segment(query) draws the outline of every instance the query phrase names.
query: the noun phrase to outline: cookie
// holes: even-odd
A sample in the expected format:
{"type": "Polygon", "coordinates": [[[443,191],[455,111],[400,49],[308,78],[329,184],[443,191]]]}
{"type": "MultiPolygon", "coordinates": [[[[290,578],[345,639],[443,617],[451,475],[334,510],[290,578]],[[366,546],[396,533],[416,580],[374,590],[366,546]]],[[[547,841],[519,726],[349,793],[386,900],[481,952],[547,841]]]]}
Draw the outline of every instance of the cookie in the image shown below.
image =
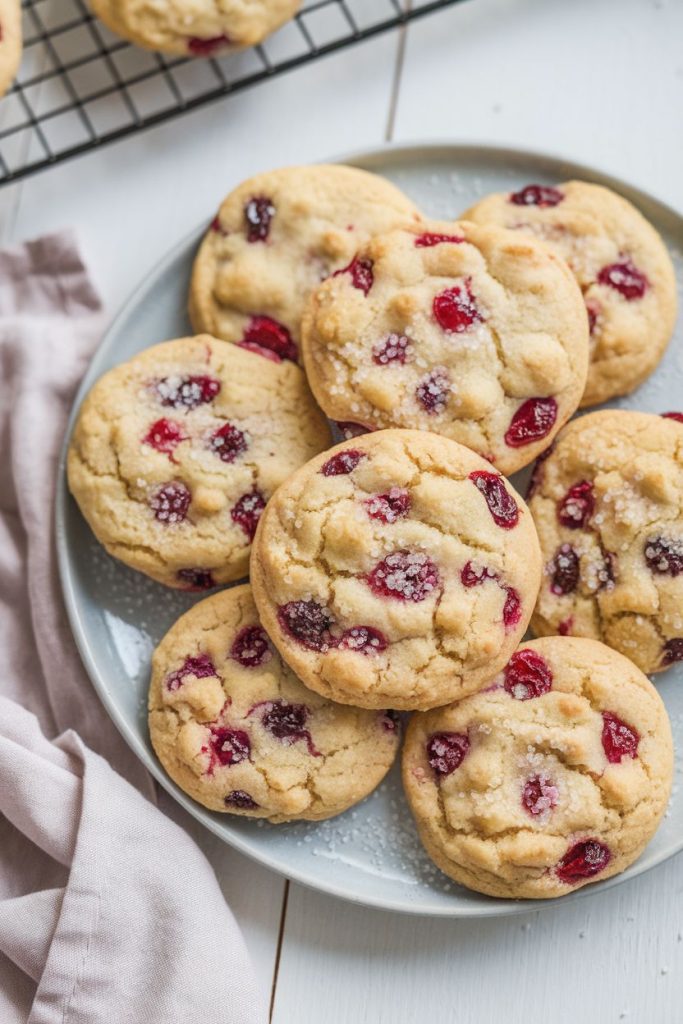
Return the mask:
{"type": "Polygon", "coordinates": [[[341,706],[307,690],[275,650],[260,622],[248,584],[215,594],[194,606],[171,629],[154,652],[149,700],[149,722],[152,744],[165,770],[184,791],[207,808],[280,822],[296,819],[323,819],[339,814],[368,795],[381,781],[394,761],[399,742],[399,725],[393,714],[341,706]]]}
{"type": "Polygon", "coordinates": [[[412,716],[408,727],[402,765],[405,790],[425,849],[440,869],[456,881],[476,891],[497,897],[543,899],[565,895],[584,885],[621,873],[637,859],[657,829],[668,802],[673,772],[672,734],[664,704],[651,683],[630,661],[599,642],[551,636],[522,645],[489,689],[445,708],[412,716]]]}
{"type": "Polygon", "coordinates": [[[443,704],[482,688],[506,662],[526,630],[540,581],[540,556],[533,521],[523,501],[490,464],[459,444],[426,432],[393,429],[362,436],[339,445],[308,463],[277,490],[258,526],[250,569],[254,596],[263,624],[285,660],[309,688],[336,701],[368,708],[423,709],[443,704]]]}
{"type": "Polygon", "coordinates": [[[571,423],[559,436],[555,447],[535,469],[529,502],[541,543],[546,572],[531,625],[538,636],[558,633],[599,639],[629,657],[645,672],[658,672],[683,659],[683,426],[674,419],[630,411],[611,410],[592,413],[571,423]]]}
{"type": "Polygon", "coordinates": [[[649,376],[661,359],[673,332],[677,306],[675,276],[670,257],[659,235],[631,203],[605,187],[577,180],[554,186],[529,185],[516,192],[495,194],[484,198],[462,216],[480,223],[492,223],[542,238],[569,264],[583,293],[589,321],[591,350],[588,378],[581,405],[586,407],[632,391],[649,376]]]}
{"type": "Polygon", "coordinates": [[[316,165],[286,168],[264,173],[242,183],[225,199],[200,248],[194,265],[189,298],[190,315],[194,328],[244,346],[269,351],[297,361],[301,318],[308,294],[328,275],[353,263],[354,252],[372,234],[418,218],[416,208],[397,188],[378,176],[351,167],[316,165]]]}
{"type": "Polygon", "coordinates": [[[15,76],[21,59],[22,47],[22,27],[21,6],[19,0],[0,0],[0,96],[4,95],[15,76]]]}
{"type": "Polygon", "coordinates": [[[374,238],[361,248],[349,270],[329,278],[313,293],[304,318],[303,349],[310,385],[320,405],[332,419],[358,422],[370,428],[406,427],[432,431],[479,451],[503,473],[512,473],[535,458],[576,409],[584,388],[588,361],[588,330],[581,294],[565,264],[542,244],[496,227],[461,223],[427,222],[408,226],[374,238]]]}
{"type": "Polygon", "coordinates": [[[169,0],[162,4],[151,4],[144,0],[91,0],[92,9],[99,19],[114,33],[146,49],[185,56],[210,57],[231,49],[255,45],[293,16],[301,5],[301,0],[225,0],[169,0]]]}
{"type": "Polygon", "coordinates": [[[303,372],[291,362],[276,363],[206,336],[171,341],[148,349],[106,374],[94,386],[82,406],[70,444],[68,460],[69,486],[93,532],[111,555],[167,586],[199,591],[246,576],[251,543],[259,517],[270,495],[294,470],[331,443],[328,425],[311,398],[303,372]]]}

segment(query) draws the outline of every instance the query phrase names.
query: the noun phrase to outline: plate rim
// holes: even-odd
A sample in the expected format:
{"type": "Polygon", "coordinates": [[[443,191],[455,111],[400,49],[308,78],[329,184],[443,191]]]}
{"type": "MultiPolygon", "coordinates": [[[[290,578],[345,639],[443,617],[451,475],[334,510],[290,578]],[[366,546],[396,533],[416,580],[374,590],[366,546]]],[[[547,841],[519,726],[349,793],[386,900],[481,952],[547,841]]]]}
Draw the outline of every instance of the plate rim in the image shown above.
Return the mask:
{"type": "MultiPolygon", "coordinates": [[[[119,733],[146,770],[193,818],[224,842],[244,855],[282,876],[306,887],[369,909],[444,919],[462,919],[503,917],[557,907],[591,896],[596,897],[618,885],[645,874],[683,851],[683,836],[675,849],[663,850],[644,867],[636,861],[625,871],[602,882],[591,884],[565,896],[547,900],[499,900],[478,893],[482,903],[462,906],[425,907],[418,902],[355,894],[329,880],[308,877],[307,873],[252,845],[238,834],[228,836],[206,808],[192,800],[169,778],[126,720],[100,672],[76,594],[71,552],[67,540],[68,509],[72,499],[67,486],[66,463],[69,443],[76,417],[85,396],[99,373],[98,366],[110,339],[175,260],[191,246],[196,245],[207,230],[207,222],[187,233],[153,264],[113,317],[94,350],[73,399],[57,464],[54,525],[58,571],[65,610],[74,641],[93,689],[119,733]]],[[[502,144],[428,139],[385,142],[377,146],[345,152],[313,163],[345,164],[371,170],[372,163],[386,161],[388,153],[396,161],[470,155],[505,161],[536,162],[549,168],[561,165],[573,175],[612,188],[634,201],[656,207],[663,217],[678,220],[683,234],[683,213],[656,195],[607,172],[557,153],[502,144]]]]}

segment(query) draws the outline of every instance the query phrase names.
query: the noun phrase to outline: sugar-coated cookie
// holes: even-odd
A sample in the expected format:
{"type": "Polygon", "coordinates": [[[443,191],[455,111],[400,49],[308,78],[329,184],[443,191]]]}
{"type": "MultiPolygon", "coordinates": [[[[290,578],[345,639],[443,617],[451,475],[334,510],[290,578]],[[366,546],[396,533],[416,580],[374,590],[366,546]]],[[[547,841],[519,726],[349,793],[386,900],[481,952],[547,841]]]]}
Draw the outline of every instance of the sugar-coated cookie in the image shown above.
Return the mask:
{"type": "Polygon", "coordinates": [[[588,327],[580,291],[563,261],[542,244],[497,227],[464,223],[422,222],[379,235],[363,245],[346,271],[330,277],[313,293],[304,318],[303,339],[304,359],[312,390],[325,412],[335,420],[357,422],[371,428],[403,427],[429,430],[459,442],[487,457],[501,472],[510,473],[525,465],[544,449],[577,407],[585,385],[588,361],[588,327]]]}
{"type": "Polygon", "coordinates": [[[146,49],[189,56],[210,57],[230,49],[255,45],[293,16],[300,6],[302,0],[199,0],[166,0],[162,3],[151,3],[146,0],[91,0],[92,9],[111,31],[146,49]]]}
{"type": "Polygon", "coordinates": [[[378,785],[390,767],[398,750],[399,726],[393,714],[341,706],[307,690],[279,656],[259,620],[248,585],[225,590],[202,601],[179,619],[154,652],[149,702],[149,721],[152,744],[165,770],[183,790],[207,808],[280,822],[295,819],[321,819],[337,815],[369,794],[378,785]]]}
{"type": "Polygon", "coordinates": [[[603,186],[572,180],[557,186],[529,185],[514,192],[495,194],[482,199],[463,216],[481,223],[492,223],[540,237],[568,262],[583,292],[589,320],[591,347],[590,366],[582,406],[590,406],[632,391],[656,368],[671,337],[675,322],[677,305],[675,277],[671,259],[658,233],[630,202],[603,186]]]}
{"type": "Polygon", "coordinates": [[[291,362],[276,363],[205,335],[172,341],[148,349],[102,376],[82,405],[69,448],[68,475],[70,489],[98,539],[113,556],[170,587],[201,590],[245,576],[251,543],[259,517],[270,495],[294,470],[331,443],[329,426],[311,398],[303,372],[291,362]]]}
{"type": "Polygon", "coordinates": [[[308,687],[337,701],[370,708],[423,709],[440,705],[483,687],[506,662],[526,629],[540,581],[540,556],[533,521],[523,501],[490,464],[456,442],[422,431],[390,430],[363,435],[316,457],[277,490],[259,524],[250,566],[254,596],[263,624],[284,658],[308,687]]]}
{"type": "MultiPolygon", "coordinates": [[[[308,295],[326,276],[352,264],[355,252],[372,234],[418,218],[416,208],[393,184],[373,174],[347,166],[317,165],[285,168],[264,173],[242,183],[225,199],[198,252],[193,271],[189,301],[190,314],[194,328],[238,344],[270,352],[283,358],[298,360],[301,315],[308,295]]],[[[362,267],[352,271],[362,275],[362,267]]]]}
{"type": "Polygon", "coordinates": [[[5,93],[15,76],[21,59],[22,45],[21,5],[19,0],[0,0],[0,97],[5,93]]]}
{"type": "Polygon", "coordinates": [[[521,646],[488,690],[441,709],[411,716],[403,754],[403,778],[406,793],[427,852],[442,871],[466,887],[496,897],[541,899],[564,895],[583,885],[620,873],[636,860],[656,830],[668,801],[673,771],[671,730],[664,704],[649,680],[627,659],[597,641],[550,636],[521,646]]]}
{"type": "Polygon", "coordinates": [[[539,635],[559,633],[596,638],[622,652],[648,673],[662,670],[683,658],[683,425],[671,418],[630,411],[614,410],[591,413],[569,424],[559,436],[555,446],[535,468],[529,504],[540,536],[545,573],[531,627],[539,635]]]}

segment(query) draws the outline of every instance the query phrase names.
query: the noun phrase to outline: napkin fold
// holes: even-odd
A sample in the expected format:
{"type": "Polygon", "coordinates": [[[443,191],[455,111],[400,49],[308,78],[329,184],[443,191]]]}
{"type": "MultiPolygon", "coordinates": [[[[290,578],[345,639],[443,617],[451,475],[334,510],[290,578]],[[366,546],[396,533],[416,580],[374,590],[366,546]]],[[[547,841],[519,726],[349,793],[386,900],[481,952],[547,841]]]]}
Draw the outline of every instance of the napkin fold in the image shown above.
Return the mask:
{"type": "Polygon", "coordinates": [[[262,1024],[266,1017],[241,934],[223,898],[210,865],[189,837],[155,807],[153,782],[119,736],[96,697],[75,649],[61,600],[53,535],[56,468],[71,401],[102,328],[102,308],[72,234],[65,231],[0,252],[0,1020],[5,1024],[219,1024],[262,1024]]]}

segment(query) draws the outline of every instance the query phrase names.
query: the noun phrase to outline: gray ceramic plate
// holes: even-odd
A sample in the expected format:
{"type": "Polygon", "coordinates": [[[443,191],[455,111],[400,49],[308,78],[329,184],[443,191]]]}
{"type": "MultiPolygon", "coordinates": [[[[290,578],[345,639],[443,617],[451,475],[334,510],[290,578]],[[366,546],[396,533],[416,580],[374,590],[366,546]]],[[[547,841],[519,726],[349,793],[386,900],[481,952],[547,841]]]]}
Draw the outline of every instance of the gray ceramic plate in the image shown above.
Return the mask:
{"type": "MultiPolygon", "coordinates": [[[[324,823],[275,826],[208,812],[184,795],[164,774],[151,751],[146,725],[146,699],[151,652],[176,617],[193,603],[193,598],[165,590],[109,558],[96,542],[68,494],[62,464],[57,499],[57,540],[64,595],[74,635],[92,682],[112,718],[133,751],[160,783],[196,818],[231,845],[273,869],[307,885],[362,904],[400,911],[447,917],[496,916],[529,910],[530,904],[519,901],[496,901],[452,884],[432,866],[420,848],[396,771],[368,800],[340,817],[324,823]]],[[[396,146],[343,158],[348,162],[384,175],[396,183],[428,213],[451,219],[488,191],[516,188],[528,182],[552,183],[576,177],[612,186],[634,202],[662,233],[673,254],[681,278],[683,239],[683,219],[675,212],[641,192],[588,168],[547,156],[511,150],[467,145],[396,146]]],[[[185,306],[192,259],[204,226],[176,247],[133,295],[107,333],[88,370],[75,403],[74,414],[87,390],[103,372],[154,343],[191,333],[185,306]]],[[[619,406],[658,412],[681,407],[683,400],[683,339],[681,327],[657,373],[619,406]]],[[[576,899],[634,877],[683,849],[683,796],[675,788],[670,809],[658,833],[641,858],[624,875],[591,886],[563,899],[576,899]]],[[[678,748],[683,748],[683,664],[657,680],[671,715],[678,748]]],[[[226,181],[226,190],[237,182],[226,181]]]]}

